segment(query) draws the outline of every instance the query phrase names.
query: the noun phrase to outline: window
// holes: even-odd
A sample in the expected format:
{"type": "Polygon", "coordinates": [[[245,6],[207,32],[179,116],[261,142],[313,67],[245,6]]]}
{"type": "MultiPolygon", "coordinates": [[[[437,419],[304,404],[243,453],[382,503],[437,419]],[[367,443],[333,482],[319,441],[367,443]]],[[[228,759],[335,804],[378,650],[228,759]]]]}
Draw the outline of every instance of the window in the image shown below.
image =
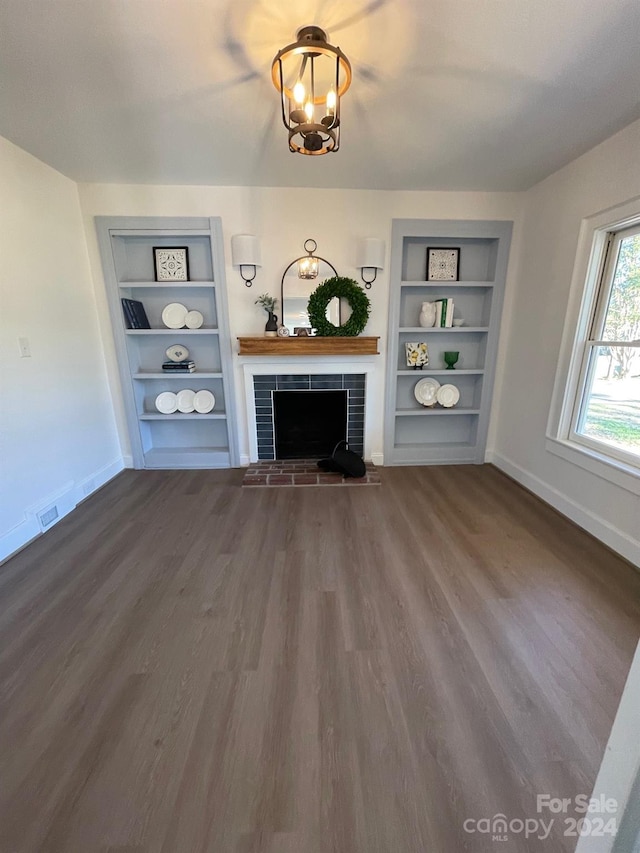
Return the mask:
{"type": "Polygon", "coordinates": [[[583,327],[586,331],[575,354],[580,364],[570,420],[568,439],[640,469],[640,224],[618,230],[609,231],[594,259],[599,271],[594,294],[588,301],[591,306],[583,327]]]}

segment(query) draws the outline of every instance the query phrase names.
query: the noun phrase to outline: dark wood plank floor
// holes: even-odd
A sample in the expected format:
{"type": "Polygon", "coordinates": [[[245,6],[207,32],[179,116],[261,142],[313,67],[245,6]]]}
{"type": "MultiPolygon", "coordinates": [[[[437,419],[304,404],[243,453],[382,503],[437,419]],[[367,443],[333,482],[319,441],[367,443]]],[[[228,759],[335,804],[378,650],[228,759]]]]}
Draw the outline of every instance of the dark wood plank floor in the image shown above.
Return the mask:
{"type": "Polygon", "coordinates": [[[640,574],[490,466],[383,469],[381,488],[241,489],[242,471],[125,472],[0,570],[0,761],[0,850],[5,851],[168,853],[451,853],[462,851],[573,850],[576,838],[565,838],[559,820],[545,843],[514,833],[504,843],[464,829],[464,821],[503,813],[510,819],[536,818],[536,793],[568,797],[591,791],[640,630],[640,574]]]}

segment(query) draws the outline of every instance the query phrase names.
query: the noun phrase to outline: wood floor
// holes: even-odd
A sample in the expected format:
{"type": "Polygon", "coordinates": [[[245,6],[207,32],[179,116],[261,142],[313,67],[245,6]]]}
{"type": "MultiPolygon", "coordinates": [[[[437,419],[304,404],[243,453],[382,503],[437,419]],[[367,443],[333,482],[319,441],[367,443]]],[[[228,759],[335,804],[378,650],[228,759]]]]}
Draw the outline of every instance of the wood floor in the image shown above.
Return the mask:
{"type": "Polygon", "coordinates": [[[573,851],[576,837],[564,837],[560,819],[544,843],[512,831],[507,842],[464,830],[464,822],[504,814],[510,819],[536,818],[536,793],[567,797],[590,793],[640,631],[640,574],[491,467],[384,468],[379,489],[241,488],[242,471],[125,472],[0,570],[0,784],[0,848],[3,853],[197,853],[456,853],[460,851],[573,851]]]}

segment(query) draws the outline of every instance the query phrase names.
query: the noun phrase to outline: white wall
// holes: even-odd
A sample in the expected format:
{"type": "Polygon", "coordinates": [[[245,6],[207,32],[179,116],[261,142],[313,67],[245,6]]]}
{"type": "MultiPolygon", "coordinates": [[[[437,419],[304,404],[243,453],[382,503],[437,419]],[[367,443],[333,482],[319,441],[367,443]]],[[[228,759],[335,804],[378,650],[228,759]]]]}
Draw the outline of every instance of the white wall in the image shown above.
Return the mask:
{"type": "Polygon", "coordinates": [[[581,220],[640,195],[640,122],[636,122],[528,191],[524,197],[522,236],[517,269],[511,271],[515,283],[503,356],[502,384],[497,413],[494,461],[507,472],[632,561],[640,565],[640,497],[547,451],[545,437],[566,314],[581,220]]]}
{"type": "Polygon", "coordinates": [[[640,843],[640,748],[638,734],[638,709],[640,705],[640,644],[634,656],[591,797],[600,800],[615,800],[618,810],[610,812],[615,819],[618,832],[615,836],[607,835],[602,836],[588,835],[580,838],[575,853],[637,853],[640,843]]]}
{"type": "MultiPolygon", "coordinates": [[[[355,268],[357,239],[366,235],[384,238],[387,245],[387,266],[368,293],[372,302],[372,312],[365,334],[381,336],[381,344],[372,381],[373,405],[372,455],[379,460],[382,454],[386,339],[389,291],[388,257],[392,218],[495,219],[517,220],[513,243],[517,246],[521,194],[509,193],[400,192],[347,190],[316,190],[288,188],[260,188],[118,185],[91,184],[78,187],[83,212],[110,377],[114,390],[119,428],[124,448],[128,443],[93,217],[97,215],[156,216],[221,216],[224,234],[227,286],[232,340],[241,335],[262,334],[265,320],[264,311],[254,304],[255,297],[265,291],[278,296],[282,274],[289,262],[304,253],[303,241],[310,236],[318,242],[317,253],[331,261],[340,274],[359,279],[359,271],[355,268]],[[263,264],[251,289],[245,287],[236,268],[231,266],[230,238],[237,233],[253,233],[261,238],[263,264]]],[[[241,456],[248,455],[248,445],[242,372],[238,364],[235,377],[239,421],[238,429],[241,456]]],[[[507,292],[506,312],[510,303],[507,292]]]]}
{"type": "Polygon", "coordinates": [[[34,513],[56,501],[61,515],[123,466],[108,387],[100,333],[78,199],[76,184],[0,137],[0,380],[0,462],[2,490],[0,496],[0,561],[40,533],[34,513]],[[18,337],[28,337],[33,355],[29,358],[19,358],[18,337]]]}

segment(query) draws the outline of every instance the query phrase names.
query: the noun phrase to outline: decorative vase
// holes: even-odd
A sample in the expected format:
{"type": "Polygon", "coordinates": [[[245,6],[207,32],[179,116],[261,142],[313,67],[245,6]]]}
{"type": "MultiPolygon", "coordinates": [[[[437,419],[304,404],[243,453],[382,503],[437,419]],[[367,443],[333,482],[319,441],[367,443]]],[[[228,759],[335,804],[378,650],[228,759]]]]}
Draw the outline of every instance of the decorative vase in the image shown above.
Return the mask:
{"type": "Polygon", "coordinates": [[[420,327],[429,328],[434,326],[436,319],[436,305],[432,302],[422,302],[421,311],[419,318],[420,327]]]}
{"type": "Polygon", "coordinates": [[[445,351],[443,354],[444,361],[446,365],[446,370],[451,370],[455,369],[455,365],[459,358],[459,352],[455,351],[445,351]]]}
{"type": "Polygon", "coordinates": [[[278,317],[272,312],[268,312],[268,320],[265,327],[265,336],[272,337],[276,337],[278,333],[278,323],[277,325],[278,317]]]}

